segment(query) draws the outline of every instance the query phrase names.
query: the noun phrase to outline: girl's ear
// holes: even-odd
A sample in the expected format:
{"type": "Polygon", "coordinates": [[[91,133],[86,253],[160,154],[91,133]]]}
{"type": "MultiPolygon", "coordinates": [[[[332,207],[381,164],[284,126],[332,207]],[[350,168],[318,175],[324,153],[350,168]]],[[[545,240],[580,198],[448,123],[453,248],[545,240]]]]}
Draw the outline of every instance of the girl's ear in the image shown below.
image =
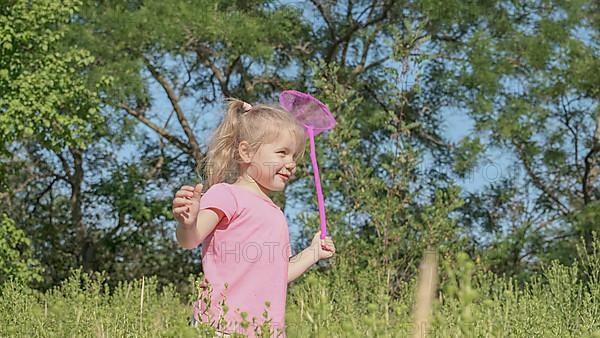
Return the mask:
{"type": "Polygon", "coordinates": [[[240,142],[238,149],[238,151],[243,163],[250,163],[253,155],[250,146],[248,142],[244,140],[240,142]]]}

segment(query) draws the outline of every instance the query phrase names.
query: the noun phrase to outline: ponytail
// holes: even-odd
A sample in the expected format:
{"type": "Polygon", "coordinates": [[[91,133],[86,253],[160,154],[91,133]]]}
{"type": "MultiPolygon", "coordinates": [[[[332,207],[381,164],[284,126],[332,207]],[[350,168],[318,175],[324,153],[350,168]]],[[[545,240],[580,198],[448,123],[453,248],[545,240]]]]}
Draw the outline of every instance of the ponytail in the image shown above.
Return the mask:
{"type": "Polygon", "coordinates": [[[238,176],[238,166],[239,156],[237,147],[239,139],[239,129],[240,119],[245,110],[243,101],[231,98],[227,98],[228,104],[223,120],[214,133],[210,143],[208,153],[204,160],[204,170],[206,181],[205,190],[213,185],[221,182],[228,181],[238,176]]]}

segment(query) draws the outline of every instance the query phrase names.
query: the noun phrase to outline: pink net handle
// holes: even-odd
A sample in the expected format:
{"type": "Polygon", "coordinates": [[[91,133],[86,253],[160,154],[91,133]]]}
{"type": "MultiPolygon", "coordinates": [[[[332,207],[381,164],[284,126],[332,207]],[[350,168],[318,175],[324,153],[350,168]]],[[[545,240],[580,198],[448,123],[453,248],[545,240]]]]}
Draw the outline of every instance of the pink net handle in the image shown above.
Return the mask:
{"type": "Polygon", "coordinates": [[[326,224],[327,224],[325,211],[324,204],[324,197],[322,191],[319,172],[316,156],[314,137],[313,129],[309,128],[308,130],[310,142],[310,146],[311,150],[310,155],[314,173],[315,186],[317,193],[317,197],[319,210],[320,222],[320,231],[321,229],[320,239],[325,239],[327,233],[326,224]]]}
{"type": "Polygon", "coordinates": [[[320,239],[324,239],[327,235],[325,210],[324,205],[324,199],[321,186],[319,172],[316,155],[314,136],[322,132],[333,128],[336,124],[335,119],[325,104],[308,94],[292,90],[288,90],[281,93],[279,100],[282,107],[294,115],[298,120],[306,128],[309,135],[310,143],[310,153],[313,170],[318,202],[320,219],[320,239]]]}

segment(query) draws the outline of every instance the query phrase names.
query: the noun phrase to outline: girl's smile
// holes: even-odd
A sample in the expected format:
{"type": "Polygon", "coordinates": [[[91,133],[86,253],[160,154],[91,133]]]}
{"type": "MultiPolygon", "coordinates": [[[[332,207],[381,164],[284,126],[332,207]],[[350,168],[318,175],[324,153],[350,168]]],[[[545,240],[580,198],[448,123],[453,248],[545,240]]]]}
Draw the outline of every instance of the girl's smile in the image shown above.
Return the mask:
{"type": "Polygon", "coordinates": [[[293,153],[294,145],[289,143],[284,140],[278,141],[271,143],[262,144],[253,158],[253,161],[249,171],[250,176],[259,184],[270,191],[280,191],[284,189],[286,183],[295,172],[296,164],[293,158],[293,153]],[[280,179],[275,179],[276,175],[280,179]]]}
{"type": "Polygon", "coordinates": [[[283,191],[287,182],[294,176],[296,169],[295,155],[296,145],[293,137],[285,137],[286,133],[280,133],[272,142],[261,144],[255,152],[249,152],[245,146],[239,149],[247,167],[246,175],[244,175],[245,182],[241,183],[247,185],[251,185],[253,189],[259,190],[266,194],[277,191],[283,191]]]}

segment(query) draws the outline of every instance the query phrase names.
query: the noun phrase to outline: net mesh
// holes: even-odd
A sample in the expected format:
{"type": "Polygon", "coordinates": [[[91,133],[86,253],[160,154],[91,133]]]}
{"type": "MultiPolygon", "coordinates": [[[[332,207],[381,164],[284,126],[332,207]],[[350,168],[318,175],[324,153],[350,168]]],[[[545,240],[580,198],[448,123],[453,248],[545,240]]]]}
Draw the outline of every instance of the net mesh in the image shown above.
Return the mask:
{"type": "Polygon", "coordinates": [[[290,112],[307,128],[313,129],[315,135],[331,129],[335,126],[336,122],[333,116],[325,104],[324,104],[315,98],[307,94],[292,90],[288,90],[281,93],[280,98],[280,103],[284,109],[290,112]]]}

